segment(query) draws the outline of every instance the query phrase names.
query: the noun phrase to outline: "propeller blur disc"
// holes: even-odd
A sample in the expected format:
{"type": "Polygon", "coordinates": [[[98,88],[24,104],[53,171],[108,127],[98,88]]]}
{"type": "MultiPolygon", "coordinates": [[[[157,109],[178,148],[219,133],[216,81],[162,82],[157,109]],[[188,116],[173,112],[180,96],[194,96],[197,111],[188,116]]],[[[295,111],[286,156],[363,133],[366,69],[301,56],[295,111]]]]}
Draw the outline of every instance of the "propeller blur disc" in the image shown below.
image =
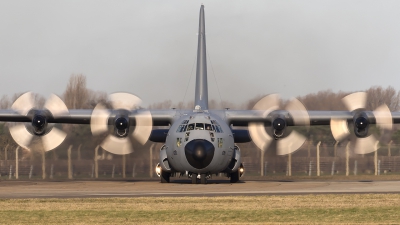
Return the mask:
{"type": "Polygon", "coordinates": [[[138,110],[141,103],[141,99],[134,95],[127,93],[114,93],[108,96],[111,104],[112,110],[106,108],[103,104],[99,103],[93,111],[91,119],[91,130],[94,135],[98,135],[109,131],[109,126],[108,122],[111,115],[121,115],[126,116],[127,112],[130,116],[130,119],[134,118],[135,122],[132,133],[130,128],[129,130],[130,134],[126,137],[118,137],[114,134],[109,134],[104,140],[101,145],[102,148],[112,153],[121,155],[130,153],[134,151],[132,141],[135,141],[143,145],[147,142],[152,130],[152,117],[150,112],[145,110],[138,110]]]}
{"type": "Polygon", "coordinates": [[[109,111],[102,103],[98,103],[100,104],[97,104],[92,113],[91,118],[90,125],[92,134],[95,135],[99,135],[108,131],[108,121],[110,114],[111,116],[111,111],[109,111]]]}
{"type": "MultiPolygon", "coordinates": [[[[48,133],[40,137],[43,144],[43,147],[45,151],[49,151],[55,148],[61,144],[65,139],[67,135],[65,132],[55,127],[53,127],[48,133]]],[[[70,115],[68,109],[66,105],[57,95],[51,94],[49,98],[46,101],[44,107],[45,108],[50,111],[53,117],[56,118],[62,116],[70,115]]]]}
{"type": "Polygon", "coordinates": [[[109,99],[112,105],[112,108],[115,109],[120,109],[133,110],[140,105],[141,105],[142,101],[140,98],[134,95],[129,93],[125,93],[121,92],[122,93],[114,93],[109,95],[109,99]]]}
{"type": "Polygon", "coordinates": [[[347,121],[344,119],[331,119],[330,123],[331,131],[333,136],[336,141],[341,141],[350,135],[350,130],[349,132],[347,121]]]}
{"type": "MultiPolygon", "coordinates": [[[[264,123],[249,123],[249,132],[252,139],[256,146],[259,148],[263,151],[267,149],[273,139],[273,138],[268,135],[265,130],[264,123]]],[[[253,108],[255,110],[263,110],[263,117],[267,117],[269,113],[275,110],[279,109],[279,99],[280,99],[278,94],[271,94],[264,97],[255,104],[253,108]]]]}
{"type": "Polygon", "coordinates": [[[287,110],[292,117],[295,125],[298,126],[305,126],[309,127],[310,123],[310,119],[306,108],[305,107],[298,99],[294,98],[293,98],[286,107],[285,109],[287,110]]]}
{"type": "Polygon", "coordinates": [[[24,148],[29,149],[28,147],[34,135],[28,132],[24,124],[19,124],[9,127],[9,130],[12,137],[16,143],[20,146],[24,148]]]}
{"type": "Polygon", "coordinates": [[[101,147],[107,151],[114,154],[122,155],[129,154],[133,152],[133,150],[131,142],[128,137],[123,138],[119,138],[115,136],[110,134],[105,139],[101,144],[101,147]]]}
{"type": "Polygon", "coordinates": [[[135,114],[136,123],[136,127],[133,133],[132,132],[132,137],[136,140],[141,144],[144,145],[147,141],[151,133],[152,129],[152,120],[151,113],[148,111],[142,111],[135,114]]]}
{"type": "MultiPolygon", "coordinates": [[[[354,111],[356,110],[365,108],[366,104],[367,97],[367,93],[365,92],[356,92],[351,94],[350,94],[342,98],[342,101],[346,108],[350,111],[354,111]]],[[[350,134],[350,132],[348,128],[348,124],[346,119],[338,119],[332,118],[330,122],[330,126],[331,130],[333,136],[336,141],[341,141],[348,137],[350,134]]]]}
{"type": "Polygon", "coordinates": [[[358,92],[347,95],[342,100],[346,107],[349,111],[353,111],[358,109],[362,109],[366,107],[367,93],[365,92],[358,92]]]}
{"type": "Polygon", "coordinates": [[[279,109],[279,104],[280,98],[278,94],[271,94],[266,96],[261,99],[254,105],[253,110],[263,110],[267,112],[271,112],[271,111],[279,109]]]}
{"type": "MultiPolygon", "coordinates": [[[[282,138],[277,141],[277,155],[285,155],[294,153],[296,151],[306,142],[307,138],[303,135],[294,130],[286,137],[282,138]]],[[[297,99],[293,98],[288,104],[285,108],[291,116],[293,120],[295,126],[306,126],[308,130],[310,125],[310,121],[308,113],[304,105],[297,99]]]]}
{"type": "Polygon", "coordinates": [[[60,116],[64,116],[69,114],[68,108],[67,107],[63,101],[57,95],[51,94],[50,96],[45,103],[44,108],[48,109],[52,114],[54,118],[56,118],[60,116]]]}
{"type": "Polygon", "coordinates": [[[269,146],[273,139],[271,136],[266,133],[265,128],[263,123],[250,123],[249,126],[249,132],[253,141],[257,147],[263,151],[265,151],[269,146]]]}
{"type": "MultiPolygon", "coordinates": [[[[390,110],[386,104],[382,104],[372,112],[375,118],[376,125],[379,129],[384,130],[391,130],[393,126],[392,116],[390,110]]],[[[353,144],[355,153],[360,154],[367,154],[373,152],[377,150],[377,144],[378,139],[372,134],[370,136],[357,138],[356,139],[353,144]]],[[[366,92],[357,92],[345,96],[342,100],[344,104],[349,111],[361,110],[366,108],[367,94],[366,92]]],[[[330,127],[331,127],[332,134],[336,141],[341,141],[346,138],[350,136],[350,132],[348,126],[347,119],[331,119],[330,127]]]]}
{"type": "Polygon", "coordinates": [[[393,124],[392,115],[390,111],[390,110],[386,104],[383,104],[374,110],[373,113],[376,121],[376,125],[381,129],[388,130],[392,130],[393,124]]]}
{"type": "MultiPolygon", "coordinates": [[[[287,137],[281,138],[277,141],[277,155],[283,155],[290,154],[296,151],[303,145],[307,138],[296,131],[292,131],[287,137]]],[[[271,143],[275,139],[266,132],[264,123],[249,123],[249,132],[253,141],[257,147],[264,151],[266,150],[271,143]]],[[[288,104],[285,109],[289,113],[293,119],[294,125],[306,126],[309,127],[310,123],[309,116],[307,111],[305,107],[300,101],[296,99],[292,99],[288,104]]],[[[275,110],[279,109],[279,95],[273,94],[265,97],[255,104],[253,110],[264,110],[263,117],[267,117],[269,113],[275,110]]]]}
{"type": "Polygon", "coordinates": [[[31,92],[27,92],[23,94],[15,100],[11,107],[12,109],[17,111],[20,115],[27,115],[30,110],[34,107],[34,102],[33,95],[31,92]]]}
{"type": "Polygon", "coordinates": [[[293,131],[285,138],[283,138],[277,141],[277,155],[284,155],[291,154],[296,151],[304,144],[307,139],[304,135],[302,135],[295,131],[293,131]]]}
{"type": "MultiPolygon", "coordinates": [[[[44,150],[48,151],[53,149],[60,145],[66,138],[66,133],[58,129],[53,127],[49,132],[43,135],[38,136],[30,133],[26,128],[25,124],[20,124],[10,127],[10,133],[13,138],[17,144],[25,148],[29,149],[29,146],[32,140],[35,136],[39,137],[42,141],[44,150]]],[[[55,119],[59,116],[64,116],[70,114],[64,102],[57,96],[52,94],[46,102],[44,106],[51,114],[55,119]]],[[[35,103],[32,92],[27,92],[16,99],[11,108],[17,111],[21,115],[27,115],[31,109],[35,108],[35,103]]],[[[51,115],[40,115],[45,118],[51,115]]]]}
{"type": "Polygon", "coordinates": [[[47,151],[49,151],[55,148],[61,144],[65,139],[67,135],[65,132],[57,128],[53,127],[51,131],[45,135],[41,136],[42,141],[44,150],[47,151]]]}
{"type": "Polygon", "coordinates": [[[364,138],[357,138],[355,142],[354,148],[354,152],[357,154],[367,154],[375,151],[378,149],[377,140],[374,135],[371,135],[364,138]]]}

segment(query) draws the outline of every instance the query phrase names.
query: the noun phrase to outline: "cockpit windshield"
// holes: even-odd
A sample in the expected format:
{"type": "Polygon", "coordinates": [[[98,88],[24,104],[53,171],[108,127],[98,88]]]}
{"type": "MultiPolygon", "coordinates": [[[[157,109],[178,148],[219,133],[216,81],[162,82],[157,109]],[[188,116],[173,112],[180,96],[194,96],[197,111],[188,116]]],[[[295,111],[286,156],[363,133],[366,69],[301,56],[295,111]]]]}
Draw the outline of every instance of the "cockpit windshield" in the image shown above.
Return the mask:
{"type": "MultiPolygon", "coordinates": [[[[218,133],[222,133],[222,130],[220,126],[219,125],[212,122],[214,124],[204,123],[192,123],[187,125],[183,125],[185,130],[187,131],[196,130],[202,130],[213,131],[218,133]]],[[[178,131],[182,132],[180,127],[179,129],[178,127],[178,131]]]]}
{"type": "Polygon", "coordinates": [[[199,130],[204,130],[204,123],[196,123],[196,128],[194,129],[199,130]]]}
{"type": "Polygon", "coordinates": [[[187,128],[188,131],[193,130],[194,130],[194,124],[189,124],[187,128]]]}

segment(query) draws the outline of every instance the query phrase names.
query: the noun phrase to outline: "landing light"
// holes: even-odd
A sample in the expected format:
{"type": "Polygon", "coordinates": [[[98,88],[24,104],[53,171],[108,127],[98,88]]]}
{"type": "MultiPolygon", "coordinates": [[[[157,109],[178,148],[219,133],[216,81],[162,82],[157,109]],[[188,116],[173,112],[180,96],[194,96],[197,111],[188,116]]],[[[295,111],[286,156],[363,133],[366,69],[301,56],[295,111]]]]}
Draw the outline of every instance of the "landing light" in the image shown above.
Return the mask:
{"type": "Polygon", "coordinates": [[[242,177],[244,173],[244,168],[243,164],[240,164],[239,170],[239,174],[241,178],[242,177]]]}
{"type": "Polygon", "coordinates": [[[161,175],[162,168],[161,167],[159,163],[158,163],[156,167],[155,171],[158,177],[162,176],[161,175]]]}

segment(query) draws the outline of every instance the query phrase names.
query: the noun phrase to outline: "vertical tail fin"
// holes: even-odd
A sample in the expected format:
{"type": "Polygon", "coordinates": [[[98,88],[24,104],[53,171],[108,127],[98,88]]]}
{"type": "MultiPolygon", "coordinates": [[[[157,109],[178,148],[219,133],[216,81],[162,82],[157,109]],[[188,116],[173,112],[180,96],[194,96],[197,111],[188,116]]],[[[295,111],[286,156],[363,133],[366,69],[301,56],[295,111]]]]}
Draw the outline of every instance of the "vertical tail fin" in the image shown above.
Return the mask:
{"type": "Polygon", "coordinates": [[[207,73],[206,50],[205,27],[204,5],[201,5],[200,12],[199,21],[198,42],[197,61],[196,78],[195,101],[195,109],[201,108],[203,110],[208,110],[208,96],[207,77],[207,73]]]}

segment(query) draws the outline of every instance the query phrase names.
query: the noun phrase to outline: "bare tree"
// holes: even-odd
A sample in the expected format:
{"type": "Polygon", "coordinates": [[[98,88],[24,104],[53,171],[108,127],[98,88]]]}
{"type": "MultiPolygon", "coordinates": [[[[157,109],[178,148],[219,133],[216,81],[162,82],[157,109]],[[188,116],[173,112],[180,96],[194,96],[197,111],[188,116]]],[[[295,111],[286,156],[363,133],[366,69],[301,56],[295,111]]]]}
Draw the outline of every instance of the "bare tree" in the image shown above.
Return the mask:
{"type": "Polygon", "coordinates": [[[378,107],[383,104],[387,105],[391,111],[395,111],[399,109],[400,99],[400,92],[396,92],[394,88],[390,86],[385,89],[380,86],[375,86],[370,88],[366,91],[368,96],[367,99],[367,109],[372,110],[378,107]]]}
{"type": "Polygon", "coordinates": [[[170,100],[164,100],[166,101],[151,104],[149,107],[149,109],[168,109],[172,108],[172,101],[170,100]]]}
{"type": "Polygon", "coordinates": [[[88,107],[87,103],[88,103],[89,92],[87,88],[86,87],[86,78],[85,76],[81,74],[76,75],[72,74],[70,78],[66,89],[63,95],[63,96],[65,103],[69,109],[81,109],[86,108],[88,107]]]}
{"type": "Polygon", "coordinates": [[[6,109],[10,108],[11,104],[10,105],[10,101],[7,95],[3,95],[1,99],[0,100],[0,109],[6,109]]]}
{"type": "Polygon", "coordinates": [[[105,104],[107,103],[107,99],[108,97],[106,92],[97,91],[93,91],[89,89],[88,90],[88,94],[87,107],[90,108],[94,108],[97,104],[101,102],[101,103],[105,104]]]}
{"type": "Polygon", "coordinates": [[[341,92],[335,93],[330,90],[325,90],[327,91],[320,91],[317,93],[308,94],[304,96],[298,97],[298,98],[305,106],[308,110],[346,110],[344,105],[341,100],[341,99],[349,93],[341,92]]]}

